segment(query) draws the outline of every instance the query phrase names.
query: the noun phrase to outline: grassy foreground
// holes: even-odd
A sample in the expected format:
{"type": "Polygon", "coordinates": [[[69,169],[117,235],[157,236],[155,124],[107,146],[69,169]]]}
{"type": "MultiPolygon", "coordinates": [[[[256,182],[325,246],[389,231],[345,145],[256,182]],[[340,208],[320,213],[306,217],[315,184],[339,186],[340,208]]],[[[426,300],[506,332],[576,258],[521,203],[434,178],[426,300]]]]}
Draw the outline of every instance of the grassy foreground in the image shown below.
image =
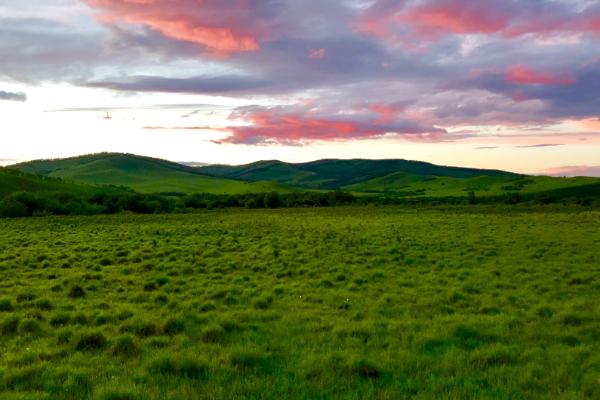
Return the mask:
{"type": "Polygon", "coordinates": [[[392,207],[351,207],[347,208],[276,210],[225,210],[187,215],[58,217],[0,220],[0,398],[21,399],[363,399],[569,399],[600,398],[600,213],[480,208],[415,209],[392,207]]]}

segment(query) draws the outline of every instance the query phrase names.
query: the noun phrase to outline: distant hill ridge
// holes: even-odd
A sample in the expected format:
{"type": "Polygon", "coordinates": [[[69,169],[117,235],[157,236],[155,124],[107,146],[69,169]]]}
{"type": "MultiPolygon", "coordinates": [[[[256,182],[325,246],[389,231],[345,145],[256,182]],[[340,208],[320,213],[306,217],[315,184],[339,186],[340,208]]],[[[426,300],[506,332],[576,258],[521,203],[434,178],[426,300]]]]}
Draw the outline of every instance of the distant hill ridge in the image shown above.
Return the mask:
{"type": "Polygon", "coordinates": [[[310,188],[331,189],[340,189],[346,186],[355,184],[396,173],[401,173],[418,176],[447,177],[462,179],[466,179],[484,175],[498,177],[519,176],[516,174],[498,170],[494,170],[441,166],[425,162],[396,159],[371,160],[366,159],[324,159],[305,163],[286,163],[278,160],[262,161],[240,166],[213,165],[199,168],[199,170],[209,175],[250,181],[263,180],[269,180],[288,185],[310,188]]]}
{"type": "Polygon", "coordinates": [[[288,163],[276,160],[260,161],[245,165],[233,166],[224,165],[194,166],[138,155],[117,153],[100,153],[63,159],[37,160],[14,165],[9,168],[40,176],[60,178],[64,181],[97,185],[109,185],[124,186],[143,193],[201,193],[224,194],[261,193],[273,191],[284,193],[302,190],[322,191],[343,190],[359,195],[386,195],[400,197],[462,197],[473,191],[479,196],[494,196],[515,193],[528,194],[574,188],[592,184],[585,190],[594,192],[600,180],[595,178],[557,178],[521,175],[505,171],[435,165],[426,162],[397,159],[372,160],[364,159],[326,159],[303,163],[288,163]]]}

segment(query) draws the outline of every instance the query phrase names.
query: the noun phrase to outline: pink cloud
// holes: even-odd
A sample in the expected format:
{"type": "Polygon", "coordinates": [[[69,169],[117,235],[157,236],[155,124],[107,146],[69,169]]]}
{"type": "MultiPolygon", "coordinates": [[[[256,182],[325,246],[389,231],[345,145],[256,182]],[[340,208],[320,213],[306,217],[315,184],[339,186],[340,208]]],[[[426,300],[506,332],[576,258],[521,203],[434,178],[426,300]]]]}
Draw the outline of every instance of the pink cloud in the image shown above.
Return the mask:
{"type": "Polygon", "coordinates": [[[405,110],[405,106],[400,104],[371,103],[366,106],[369,110],[379,114],[378,123],[388,123],[394,120],[399,114],[405,110]]]}
{"type": "Polygon", "coordinates": [[[406,2],[390,2],[380,0],[362,15],[359,24],[359,30],[372,35],[398,42],[439,39],[451,35],[474,34],[499,35],[509,38],[514,38],[529,34],[533,34],[547,38],[553,35],[593,34],[600,35],[600,10],[590,8],[580,12],[569,12],[557,5],[538,9],[524,6],[517,2],[509,2],[505,0],[476,1],[470,0],[426,0],[409,7],[406,2]]]}
{"type": "Polygon", "coordinates": [[[166,36],[176,40],[193,43],[216,52],[226,53],[256,51],[260,48],[257,37],[257,27],[249,25],[244,15],[247,11],[247,2],[243,1],[218,3],[214,1],[194,0],[83,0],[90,6],[102,11],[101,20],[107,23],[116,23],[123,22],[144,25],[161,33],[166,36]]]}
{"type": "Polygon", "coordinates": [[[447,32],[460,34],[471,33],[483,33],[488,34],[497,32],[506,28],[508,24],[508,16],[495,10],[485,2],[480,2],[452,0],[451,1],[427,3],[422,6],[411,9],[397,15],[396,19],[405,23],[412,23],[416,30],[424,36],[436,35],[442,32],[447,32]]]}
{"type": "Polygon", "coordinates": [[[217,142],[220,143],[245,144],[264,144],[268,143],[291,144],[296,144],[314,141],[327,141],[374,138],[390,133],[399,134],[410,140],[440,141],[447,131],[437,128],[426,128],[412,121],[405,121],[395,124],[386,124],[378,120],[364,119],[356,116],[352,119],[343,117],[324,117],[319,114],[301,109],[265,108],[257,108],[248,110],[236,111],[230,119],[242,120],[249,124],[245,126],[233,126],[225,129],[232,135],[217,142]]]}
{"type": "Polygon", "coordinates": [[[311,59],[322,59],[326,54],[326,49],[322,48],[318,49],[314,49],[310,51],[308,57],[311,59]]]}
{"type": "Polygon", "coordinates": [[[565,74],[556,74],[537,70],[521,66],[515,66],[510,68],[506,75],[506,81],[510,83],[525,85],[571,85],[576,83],[576,80],[573,76],[565,74]]]}

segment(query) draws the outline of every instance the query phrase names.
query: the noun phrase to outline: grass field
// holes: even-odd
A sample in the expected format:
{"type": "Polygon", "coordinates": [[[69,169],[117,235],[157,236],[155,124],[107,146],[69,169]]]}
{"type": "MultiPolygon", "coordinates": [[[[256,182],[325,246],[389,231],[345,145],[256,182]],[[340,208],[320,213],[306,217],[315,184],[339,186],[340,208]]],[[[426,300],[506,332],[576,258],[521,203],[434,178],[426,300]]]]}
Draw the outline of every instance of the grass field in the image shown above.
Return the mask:
{"type": "Polygon", "coordinates": [[[347,208],[276,210],[227,210],[184,215],[65,217],[0,220],[0,398],[5,399],[403,399],[600,399],[600,212],[514,208],[444,208],[351,207],[347,208]]]}

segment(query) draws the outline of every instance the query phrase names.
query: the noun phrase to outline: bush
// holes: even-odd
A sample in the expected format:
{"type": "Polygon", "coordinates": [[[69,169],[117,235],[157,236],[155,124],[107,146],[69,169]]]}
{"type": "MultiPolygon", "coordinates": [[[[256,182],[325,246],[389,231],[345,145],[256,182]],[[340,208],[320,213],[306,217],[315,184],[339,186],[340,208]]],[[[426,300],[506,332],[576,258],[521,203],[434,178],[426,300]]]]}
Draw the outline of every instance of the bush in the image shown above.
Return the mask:
{"type": "Polygon", "coordinates": [[[5,218],[14,218],[25,217],[29,215],[28,211],[26,206],[17,200],[13,198],[8,197],[0,201],[0,217],[5,218]]]}

